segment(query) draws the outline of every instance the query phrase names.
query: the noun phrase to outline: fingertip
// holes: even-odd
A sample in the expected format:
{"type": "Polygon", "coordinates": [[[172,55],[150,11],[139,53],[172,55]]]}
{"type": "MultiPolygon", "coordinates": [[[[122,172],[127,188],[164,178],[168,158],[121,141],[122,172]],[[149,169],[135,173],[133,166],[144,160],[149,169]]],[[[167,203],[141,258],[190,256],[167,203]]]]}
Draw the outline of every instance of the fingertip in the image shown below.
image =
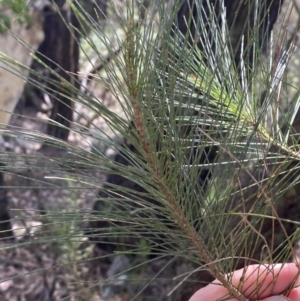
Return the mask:
{"type": "Polygon", "coordinates": [[[300,293],[299,288],[295,288],[297,289],[292,289],[288,295],[288,298],[292,301],[299,301],[300,299],[300,293]]]}
{"type": "Polygon", "coordinates": [[[295,281],[297,276],[299,272],[298,267],[293,263],[284,263],[286,264],[263,265],[252,265],[245,268],[234,273],[233,278],[233,284],[238,287],[242,275],[245,280],[242,286],[242,290],[246,297],[250,298],[259,297],[263,299],[271,295],[277,295],[281,293],[289,287],[295,281]]]}
{"type": "MultiPolygon", "coordinates": [[[[286,264],[263,265],[250,265],[243,269],[236,271],[232,274],[227,275],[235,287],[239,287],[246,298],[253,299],[261,299],[264,301],[285,301],[289,300],[294,301],[300,301],[300,287],[290,291],[288,298],[280,294],[290,286],[294,284],[299,273],[298,267],[293,263],[284,263],[286,264]],[[241,288],[240,283],[241,279],[245,279],[241,288]],[[274,294],[276,296],[267,297],[274,294]]],[[[198,291],[191,297],[190,301],[198,301],[217,300],[223,298],[227,295],[228,297],[228,290],[223,287],[217,279],[215,281],[198,291]]]]}

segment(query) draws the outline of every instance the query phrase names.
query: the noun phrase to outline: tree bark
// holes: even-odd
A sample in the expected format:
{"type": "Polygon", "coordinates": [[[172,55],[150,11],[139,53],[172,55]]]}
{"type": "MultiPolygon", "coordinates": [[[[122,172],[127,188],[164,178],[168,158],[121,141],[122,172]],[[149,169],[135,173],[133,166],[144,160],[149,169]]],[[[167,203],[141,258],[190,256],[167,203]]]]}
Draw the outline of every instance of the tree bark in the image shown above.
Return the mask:
{"type": "MultiPolygon", "coordinates": [[[[50,117],[55,123],[48,123],[47,134],[67,141],[73,117],[73,102],[77,97],[77,93],[72,86],[77,89],[81,86],[78,80],[79,62],[79,46],[81,25],[71,8],[67,5],[65,0],[56,0],[54,1],[60,11],[60,14],[51,12],[46,16],[44,25],[45,39],[37,51],[39,51],[38,58],[52,70],[56,71],[58,76],[45,69],[42,65],[35,61],[32,67],[48,77],[45,81],[46,89],[51,100],[53,106],[50,117]],[[62,83],[60,78],[65,79],[71,86],[66,85],[62,83]]],[[[98,0],[93,1],[83,1],[83,6],[96,22],[98,17],[103,19],[106,8],[106,1],[98,0]]],[[[35,93],[42,97],[42,95],[38,88],[35,88],[35,93]]]]}
{"type": "MultiPolygon", "coordinates": [[[[46,90],[50,97],[53,107],[50,118],[59,124],[49,123],[47,131],[49,135],[59,138],[63,140],[67,140],[69,133],[69,129],[72,121],[73,111],[73,103],[72,98],[76,98],[76,91],[63,84],[60,77],[64,79],[72,85],[78,88],[77,75],[79,68],[79,34],[75,31],[71,32],[65,23],[69,24],[71,29],[74,26],[79,29],[79,22],[69,7],[65,5],[65,0],[54,0],[55,3],[60,10],[60,14],[51,12],[46,15],[44,25],[45,39],[38,49],[38,58],[52,70],[56,70],[57,75],[46,69],[43,73],[47,76],[49,81],[46,82],[46,90]]],[[[33,69],[38,70],[44,69],[36,60],[33,65],[33,69]]]]}
{"type": "Polygon", "coordinates": [[[11,239],[14,237],[11,225],[10,217],[9,212],[9,201],[7,195],[7,189],[4,184],[4,174],[3,170],[5,167],[5,163],[4,165],[1,161],[0,164],[0,193],[0,240],[5,239],[11,239]]]}
{"type": "MultiPolygon", "coordinates": [[[[251,66],[253,62],[253,47],[248,48],[248,44],[250,40],[254,39],[258,41],[257,49],[265,48],[268,45],[270,34],[284,0],[263,0],[258,2],[257,11],[255,5],[255,1],[245,0],[224,0],[224,5],[226,9],[226,22],[229,30],[230,40],[236,66],[239,66],[241,58],[241,43],[243,35],[244,37],[244,44],[243,59],[251,66]],[[257,13],[257,23],[258,29],[254,27],[255,10],[257,13]]],[[[196,28],[195,23],[191,22],[190,14],[192,13],[194,20],[199,20],[199,16],[201,15],[201,19],[208,21],[211,16],[210,12],[212,8],[215,13],[216,19],[221,27],[221,17],[220,0],[202,0],[202,7],[196,6],[196,5],[194,0],[186,0],[177,13],[177,25],[180,32],[189,37],[188,27],[193,40],[189,39],[191,44],[196,42],[200,49],[203,49],[199,37],[203,28],[196,28]]],[[[204,27],[210,37],[212,34],[211,29],[208,25],[204,27]]]]}

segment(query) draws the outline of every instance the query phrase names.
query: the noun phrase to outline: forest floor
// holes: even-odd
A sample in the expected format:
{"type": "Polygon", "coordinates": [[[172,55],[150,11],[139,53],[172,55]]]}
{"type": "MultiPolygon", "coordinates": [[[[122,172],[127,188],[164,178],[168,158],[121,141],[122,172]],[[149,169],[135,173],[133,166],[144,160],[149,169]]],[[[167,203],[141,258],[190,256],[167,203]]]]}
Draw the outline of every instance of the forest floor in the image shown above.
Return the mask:
{"type": "MultiPolygon", "coordinates": [[[[10,139],[7,154],[13,156],[10,160],[15,160],[14,154],[27,155],[33,159],[17,159],[18,163],[8,160],[5,176],[5,184],[8,188],[11,222],[14,234],[14,240],[9,240],[1,243],[0,260],[0,301],[27,301],[82,300],[101,301],[100,295],[104,288],[99,288],[99,279],[103,278],[101,268],[96,259],[92,259],[99,256],[99,250],[85,237],[83,229],[88,225],[84,220],[90,213],[96,198],[98,187],[88,188],[78,182],[74,186],[61,168],[46,158],[75,159],[72,155],[63,150],[46,146],[42,147],[39,143],[18,138],[10,139]],[[75,212],[83,213],[81,221],[76,220],[75,212]],[[74,231],[79,224],[81,232],[74,235],[74,231]],[[68,223],[63,223],[63,219],[68,219],[68,223]],[[60,216],[60,221],[55,217],[60,216]]],[[[37,118],[45,120],[46,115],[41,113],[33,106],[18,107],[17,112],[27,117],[13,115],[10,125],[43,133],[46,133],[46,123],[33,120],[37,118]]],[[[89,138],[82,139],[74,134],[70,134],[68,143],[75,147],[88,151],[92,142],[89,138]]],[[[85,171],[90,177],[103,179],[103,175],[97,173],[97,168],[85,171]]],[[[106,124],[99,118],[93,121],[102,131],[106,124]]],[[[109,97],[107,107],[113,107],[116,103],[109,97]]],[[[113,300],[125,301],[126,299],[114,295],[113,300]]],[[[85,114],[84,108],[78,107],[79,114],[85,114]]],[[[74,122],[83,122],[77,115],[74,122]]]]}
{"type": "MultiPolygon", "coordinates": [[[[121,269],[127,269],[144,262],[145,258],[128,258],[124,256],[115,256],[115,260],[104,260],[100,258],[105,252],[89,241],[85,233],[88,226],[88,221],[100,186],[97,181],[102,182],[105,176],[97,171],[97,166],[83,170],[75,169],[73,174],[79,174],[93,180],[93,186],[71,178],[56,162],[60,159],[77,161],[76,156],[61,149],[45,146],[33,141],[29,141],[25,139],[15,138],[8,138],[9,148],[6,152],[7,156],[5,178],[9,198],[11,222],[14,234],[14,239],[0,242],[0,301],[7,301],[125,301],[130,300],[138,291],[144,291],[137,300],[168,300],[157,296],[166,296],[178,282],[170,280],[175,275],[181,275],[186,270],[192,270],[183,262],[175,261],[170,266],[167,259],[158,259],[143,265],[138,274],[132,273],[114,277],[121,269]],[[146,280],[155,277],[159,273],[160,277],[145,288],[146,280]],[[124,278],[134,277],[139,280],[125,282],[124,278]],[[169,265],[169,269],[160,269],[165,265],[169,265]]],[[[41,113],[36,107],[19,105],[16,110],[17,114],[12,116],[11,126],[41,133],[46,133],[46,115],[41,113]]],[[[68,144],[89,154],[94,141],[88,134],[84,138],[71,132],[68,144]]],[[[74,117],[74,122],[85,126],[88,119],[94,117],[84,108],[78,104],[75,110],[79,113],[74,117]]],[[[107,93],[105,100],[107,107],[116,113],[119,109],[118,103],[107,93]]],[[[108,126],[99,116],[93,120],[93,127],[108,133],[108,126]]],[[[102,145],[96,145],[107,155],[113,158],[114,152],[102,145]]],[[[171,300],[176,300],[172,294],[171,300]]]]}

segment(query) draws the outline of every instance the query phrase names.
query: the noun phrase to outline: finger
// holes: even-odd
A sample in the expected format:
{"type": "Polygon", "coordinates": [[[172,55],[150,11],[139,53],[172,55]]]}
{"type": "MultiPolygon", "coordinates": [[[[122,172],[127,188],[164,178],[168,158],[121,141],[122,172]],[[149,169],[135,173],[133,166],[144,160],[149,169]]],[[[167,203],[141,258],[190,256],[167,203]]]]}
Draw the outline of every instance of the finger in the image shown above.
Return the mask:
{"type": "MultiPolygon", "coordinates": [[[[228,280],[237,288],[239,288],[246,298],[253,300],[263,299],[272,295],[279,294],[285,290],[295,279],[299,269],[293,264],[277,264],[275,265],[252,265],[247,267],[247,268],[236,271],[232,274],[227,275],[228,280]],[[239,286],[241,281],[243,282],[243,286],[239,286]]],[[[217,300],[225,297],[229,294],[228,290],[221,285],[217,280],[198,291],[191,297],[190,301],[208,301],[217,300]]],[[[232,297],[231,301],[237,300],[232,297]]],[[[296,301],[296,299],[292,300],[296,301]]]]}
{"type": "Polygon", "coordinates": [[[292,301],[299,301],[300,299],[300,287],[297,287],[297,288],[290,290],[292,291],[288,294],[288,298],[292,301]]]}
{"type": "MultiPolygon", "coordinates": [[[[222,298],[228,295],[228,290],[224,287],[219,284],[213,283],[212,283],[199,290],[191,297],[189,301],[214,301],[222,298]]],[[[229,301],[232,301],[237,299],[233,299],[229,301]]]]}
{"type": "Polygon", "coordinates": [[[247,269],[242,269],[235,272],[232,277],[232,283],[235,287],[239,287],[239,283],[244,279],[244,282],[240,290],[247,298],[252,299],[262,299],[272,295],[276,295],[281,293],[289,287],[295,281],[298,274],[298,269],[295,264],[292,263],[288,264],[264,265],[252,265],[245,268],[247,269]]]}

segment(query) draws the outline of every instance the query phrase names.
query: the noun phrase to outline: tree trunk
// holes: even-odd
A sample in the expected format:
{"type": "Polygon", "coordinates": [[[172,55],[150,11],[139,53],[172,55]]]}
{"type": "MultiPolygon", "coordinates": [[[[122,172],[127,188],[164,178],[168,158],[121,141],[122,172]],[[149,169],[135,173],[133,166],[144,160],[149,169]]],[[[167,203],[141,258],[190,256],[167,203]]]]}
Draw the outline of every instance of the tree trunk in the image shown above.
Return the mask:
{"type": "MultiPolygon", "coordinates": [[[[259,41],[258,42],[257,49],[264,48],[268,45],[270,34],[284,0],[267,0],[259,1],[257,10],[259,29],[254,28],[255,1],[245,0],[224,0],[224,4],[226,9],[226,20],[229,31],[230,39],[236,65],[238,67],[240,63],[241,53],[241,39],[244,35],[244,46],[243,57],[247,65],[247,63],[251,66],[253,62],[253,48],[247,49],[248,42],[253,38],[259,41]]],[[[196,30],[195,23],[191,22],[190,13],[192,12],[194,20],[199,20],[198,16],[202,15],[202,20],[208,20],[207,16],[212,16],[209,13],[209,7],[213,7],[218,21],[221,27],[220,4],[220,0],[203,0],[201,7],[196,6],[194,0],[186,0],[183,4],[177,14],[177,25],[180,32],[189,37],[191,36],[187,32],[188,26],[194,41],[190,39],[190,43],[196,42],[199,48],[203,49],[199,40],[199,36],[203,28],[196,30]]],[[[208,25],[205,28],[209,36],[211,36],[211,30],[208,25]]]]}
{"type": "MultiPolygon", "coordinates": [[[[50,13],[46,15],[44,25],[45,39],[38,49],[38,56],[51,70],[55,70],[59,76],[53,74],[48,70],[44,71],[48,77],[46,84],[46,90],[49,95],[53,105],[50,118],[59,124],[49,123],[47,131],[49,135],[59,138],[63,140],[67,140],[69,133],[69,129],[72,121],[73,111],[73,104],[72,99],[76,99],[77,95],[74,89],[69,89],[67,85],[62,83],[60,77],[64,79],[72,85],[78,88],[77,74],[79,69],[79,35],[77,31],[73,30],[73,32],[66,26],[65,22],[76,28],[80,27],[77,19],[70,8],[65,5],[65,0],[54,1],[60,10],[61,15],[57,13],[50,13]]],[[[38,70],[44,69],[38,62],[34,62],[33,69],[38,70]]]]}
{"type": "MultiPolygon", "coordinates": [[[[11,33],[7,32],[1,32],[0,39],[0,52],[10,57],[13,61],[18,62],[28,68],[32,62],[32,51],[38,48],[44,38],[43,30],[44,14],[44,10],[49,4],[41,1],[36,6],[30,4],[29,10],[29,14],[32,18],[33,24],[29,25],[23,19],[21,23],[15,20],[21,18],[4,4],[0,1],[0,13],[10,19],[11,23],[11,33]],[[25,45],[32,47],[31,49],[25,45]]],[[[12,63],[1,60],[0,65],[0,109],[0,121],[1,135],[8,124],[15,107],[23,91],[28,74],[28,70],[12,63]]],[[[7,195],[7,188],[5,187],[3,170],[5,169],[5,163],[0,161],[0,239],[13,237],[9,213],[9,201],[7,195]]],[[[3,146],[1,146],[1,152],[4,152],[3,146]]]]}
{"type": "MultiPolygon", "coordinates": [[[[71,8],[67,5],[65,0],[55,0],[56,5],[60,9],[60,13],[49,13],[46,17],[44,28],[45,35],[45,39],[38,50],[39,52],[38,56],[41,61],[48,66],[51,70],[55,70],[58,74],[58,76],[45,69],[42,65],[35,61],[32,66],[32,68],[45,76],[44,84],[46,85],[46,91],[50,97],[53,106],[50,117],[55,123],[49,123],[47,131],[48,134],[63,140],[67,140],[73,117],[73,99],[75,100],[77,96],[76,91],[67,85],[62,85],[60,78],[61,77],[78,89],[80,85],[78,80],[79,62],[79,45],[81,25],[71,8]]],[[[98,0],[93,1],[83,1],[82,5],[86,12],[90,14],[96,23],[98,18],[103,20],[106,9],[106,1],[98,0]]],[[[34,88],[34,92],[39,98],[43,97],[43,92],[38,88],[34,88]]],[[[41,83],[42,79],[36,79],[41,83]]],[[[88,31],[83,30],[86,35],[88,31]]]]}
{"type": "Polygon", "coordinates": [[[8,238],[13,238],[13,233],[11,225],[10,217],[9,212],[9,201],[7,195],[7,188],[3,187],[4,185],[4,175],[3,170],[5,166],[1,161],[0,164],[0,240],[8,238]]]}

